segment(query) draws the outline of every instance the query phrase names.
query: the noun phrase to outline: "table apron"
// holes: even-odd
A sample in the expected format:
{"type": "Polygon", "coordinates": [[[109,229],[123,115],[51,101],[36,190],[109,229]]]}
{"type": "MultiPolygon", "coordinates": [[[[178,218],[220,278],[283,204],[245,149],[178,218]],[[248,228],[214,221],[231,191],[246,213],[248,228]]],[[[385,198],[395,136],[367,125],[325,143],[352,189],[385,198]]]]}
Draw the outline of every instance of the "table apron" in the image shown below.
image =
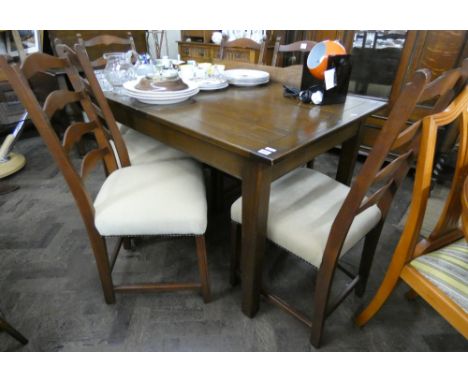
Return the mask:
{"type": "Polygon", "coordinates": [[[116,119],[120,122],[167,145],[184,152],[203,163],[207,164],[226,173],[239,179],[242,179],[244,168],[252,159],[227,150],[217,145],[185,133],[161,122],[156,121],[146,118],[138,113],[129,113],[124,109],[112,105],[112,109],[116,119]]]}
{"type": "Polygon", "coordinates": [[[319,155],[326,152],[356,135],[359,129],[359,123],[352,123],[329,135],[324,137],[289,154],[283,159],[274,164],[272,170],[272,180],[277,179],[298,167],[302,166],[319,155]]]}

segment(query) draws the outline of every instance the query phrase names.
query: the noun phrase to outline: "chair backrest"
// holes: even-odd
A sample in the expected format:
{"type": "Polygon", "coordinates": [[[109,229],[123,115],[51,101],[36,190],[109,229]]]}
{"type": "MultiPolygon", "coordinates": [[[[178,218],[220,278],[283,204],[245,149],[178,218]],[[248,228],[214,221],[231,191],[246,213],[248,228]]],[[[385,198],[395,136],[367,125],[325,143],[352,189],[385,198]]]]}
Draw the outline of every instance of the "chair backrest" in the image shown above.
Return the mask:
{"type": "Polygon", "coordinates": [[[91,197],[84,186],[84,179],[97,164],[102,161],[108,174],[118,169],[116,160],[104,129],[89,97],[83,87],[77,91],[62,90],[56,90],[49,93],[42,107],[30,87],[28,80],[38,73],[49,73],[65,72],[72,83],[77,84],[81,82],[75,68],[67,59],[56,57],[41,53],[34,53],[26,58],[21,66],[15,64],[9,65],[5,56],[0,56],[0,66],[18,97],[27,110],[32,121],[47,146],[63,175],[75,200],[90,237],[95,239],[95,244],[101,238],[94,225],[94,209],[91,197]],[[74,122],[66,129],[62,143],[52,126],[51,120],[55,112],[72,103],[79,104],[88,117],[88,122],[74,122]],[[73,145],[79,141],[83,135],[88,133],[93,133],[97,143],[97,148],[91,150],[83,157],[80,173],[75,169],[68,155],[73,145]]]}
{"type": "Polygon", "coordinates": [[[73,50],[65,44],[57,44],[55,48],[59,57],[66,58],[75,68],[77,72],[83,73],[84,77],[80,76],[80,81],[76,83],[72,82],[71,84],[75,90],[79,91],[79,89],[84,88],[90,98],[97,113],[109,131],[115,146],[121,167],[126,167],[130,165],[129,155],[125,144],[110,107],[94,72],[94,69],[86,51],[85,47],[76,43],[73,50]]]}
{"type": "MultiPolygon", "coordinates": [[[[450,190],[436,225],[428,237],[418,242],[421,227],[428,200],[431,183],[430,172],[432,171],[433,161],[427,161],[427,171],[416,175],[412,201],[408,218],[399,245],[405,245],[404,250],[408,255],[407,262],[412,258],[437,249],[463,237],[463,232],[459,224],[463,209],[462,205],[464,184],[468,173],[468,84],[463,90],[444,111],[434,115],[425,117],[423,121],[424,128],[435,130],[453,122],[457,122],[459,134],[459,146],[455,168],[450,190]]],[[[463,219],[465,222],[467,216],[463,215],[463,219]]]]}
{"type": "Polygon", "coordinates": [[[435,114],[443,111],[464,88],[467,82],[468,76],[468,58],[463,61],[463,62],[461,67],[446,71],[440,76],[429,84],[426,88],[419,102],[421,103],[434,100],[434,103],[424,111],[422,115],[425,116],[435,114]]]}
{"type": "Polygon", "coordinates": [[[419,155],[410,207],[406,223],[394,253],[390,267],[388,271],[399,274],[404,267],[415,258],[429,252],[435,251],[456,241],[463,237],[463,232],[459,224],[461,214],[466,233],[466,216],[462,210],[468,206],[468,199],[466,193],[468,189],[467,177],[468,173],[468,85],[453,102],[441,113],[425,117],[423,121],[423,138],[421,142],[421,150],[419,155]],[[450,190],[435,227],[427,238],[421,238],[421,229],[424,219],[430,193],[437,137],[438,128],[454,121],[458,122],[460,142],[456,165],[450,190]]]}
{"type": "MultiPolygon", "coordinates": [[[[383,220],[388,213],[391,203],[396,192],[408,172],[413,161],[418,155],[420,147],[424,156],[434,155],[428,152],[432,146],[422,140],[433,139],[422,133],[422,120],[409,124],[400,118],[405,115],[408,120],[416,105],[427,100],[436,99],[435,103],[431,109],[432,115],[446,108],[453,97],[454,88],[460,79],[462,73],[458,68],[445,73],[434,81],[428,83],[431,74],[426,70],[417,71],[412,82],[405,87],[393,107],[388,118],[381,131],[374,146],[356,179],[348,197],[350,205],[346,206],[346,201],[342,209],[352,209],[357,207],[354,213],[358,214],[373,205],[377,205],[381,209],[383,220]],[[390,151],[394,152],[398,151],[399,155],[388,164],[382,168],[385,157],[390,151]],[[378,184],[384,184],[367,199],[364,199],[370,187],[378,184]],[[362,203],[357,206],[357,202],[354,197],[362,203]],[[413,87],[420,90],[410,91],[413,87]],[[421,83],[423,87],[419,89],[421,83]]],[[[419,158],[417,166],[426,164],[427,160],[419,158]]]]}
{"type": "MultiPolygon", "coordinates": [[[[134,59],[138,55],[132,34],[129,31],[126,38],[110,35],[101,35],[85,40],[83,39],[81,34],[77,33],[77,38],[78,44],[82,45],[85,49],[94,47],[99,46],[103,46],[108,49],[110,48],[115,49],[115,46],[124,46],[118,51],[126,51],[131,50],[134,54],[134,59]]],[[[93,67],[102,67],[106,65],[106,60],[102,56],[90,62],[93,67]]]]}
{"type": "Polygon", "coordinates": [[[290,44],[282,45],[280,44],[281,40],[281,36],[278,36],[275,45],[273,53],[271,65],[276,66],[277,61],[278,57],[278,53],[283,53],[287,52],[291,53],[296,52],[301,52],[303,53],[310,52],[312,48],[316,45],[317,42],[309,40],[298,41],[290,44]]]}
{"type": "Polygon", "coordinates": [[[409,117],[415,108],[430,78],[430,72],[425,69],[416,71],[411,82],[406,85],[398,98],[373,147],[352,185],[348,194],[333,223],[325,249],[321,267],[322,271],[319,282],[329,284],[331,283],[344,242],[355,217],[370,207],[376,205],[380,208],[382,214],[381,225],[385,220],[394,196],[407,174],[419,149],[421,140],[421,123],[417,122],[408,127],[406,123],[409,117]],[[400,154],[386,166],[382,167],[390,150],[400,148],[400,154]],[[372,186],[379,187],[370,196],[366,197],[372,186]]]}
{"type": "Polygon", "coordinates": [[[240,61],[237,58],[238,52],[236,52],[236,48],[246,49],[245,48],[259,51],[259,57],[257,63],[262,65],[266,47],[266,41],[264,40],[260,44],[251,39],[247,38],[242,38],[231,41],[227,41],[227,38],[224,36],[221,43],[219,51],[219,59],[223,60],[236,61],[240,61]]]}
{"type": "Polygon", "coordinates": [[[462,225],[465,238],[465,239],[468,243],[468,175],[465,179],[462,193],[461,197],[462,209],[462,225]]]}

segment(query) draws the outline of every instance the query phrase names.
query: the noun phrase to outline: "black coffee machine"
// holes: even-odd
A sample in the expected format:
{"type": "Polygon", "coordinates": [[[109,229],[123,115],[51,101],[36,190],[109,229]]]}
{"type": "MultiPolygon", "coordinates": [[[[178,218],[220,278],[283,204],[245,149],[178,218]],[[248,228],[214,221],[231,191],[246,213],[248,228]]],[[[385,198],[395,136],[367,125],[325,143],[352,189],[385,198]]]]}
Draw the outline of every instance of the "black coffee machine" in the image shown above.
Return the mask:
{"type": "Polygon", "coordinates": [[[325,78],[322,80],[316,78],[310,73],[306,59],[303,65],[303,71],[301,85],[301,91],[310,93],[308,99],[312,98],[312,102],[315,103],[312,94],[317,92],[322,93],[321,100],[318,104],[324,105],[327,104],[339,104],[345,102],[348,89],[351,72],[351,55],[346,54],[344,55],[340,55],[328,56],[328,61],[327,68],[324,74],[325,78]]]}

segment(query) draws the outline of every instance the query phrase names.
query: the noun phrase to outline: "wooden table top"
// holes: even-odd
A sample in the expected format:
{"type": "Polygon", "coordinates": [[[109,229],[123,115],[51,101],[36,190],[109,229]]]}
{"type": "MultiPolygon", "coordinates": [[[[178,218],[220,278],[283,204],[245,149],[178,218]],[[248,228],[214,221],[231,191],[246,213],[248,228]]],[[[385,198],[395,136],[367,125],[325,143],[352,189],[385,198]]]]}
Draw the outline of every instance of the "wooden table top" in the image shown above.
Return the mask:
{"type": "Polygon", "coordinates": [[[283,86],[279,83],[271,82],[266,85],[248,88],[231,86],[224,90],[209,92],[201,92],[186,102],[172,105],[148,105],[126,96],[120,96],[113,93],[105,93],[112,107],[117,106],[131,113],[140,113],[155,122],[180,130],[197,138],[214,143],[228,150],[247,157],[254,157],[274,164],[292,152],[304,146],[318,141],[339,129],[375,112],[387,104],[378,100],[349,94],[344,104],[318,106],[300,103],[297,99],[283,97],[283,86]],[[277,151],[267,156],[258,151],[267,147],[273,148],[277,151]]]}

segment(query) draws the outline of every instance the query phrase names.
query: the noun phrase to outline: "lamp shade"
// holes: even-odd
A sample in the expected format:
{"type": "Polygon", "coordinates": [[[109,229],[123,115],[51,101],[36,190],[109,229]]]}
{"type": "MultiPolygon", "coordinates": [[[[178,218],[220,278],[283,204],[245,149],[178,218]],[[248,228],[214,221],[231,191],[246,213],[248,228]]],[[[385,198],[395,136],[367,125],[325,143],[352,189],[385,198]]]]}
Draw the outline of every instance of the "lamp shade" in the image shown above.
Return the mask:
{"type": "Polygon", "coordinates": [[[338,41],[326,40],[315,45],[310,52],[307,59],[307,66],[311,74],[316,78],[322,80],[324,79],[324,73],[327,69],[328,63],[328,57],[336,55],[342,55],[346,54],[346,49],[338,41]]]}

